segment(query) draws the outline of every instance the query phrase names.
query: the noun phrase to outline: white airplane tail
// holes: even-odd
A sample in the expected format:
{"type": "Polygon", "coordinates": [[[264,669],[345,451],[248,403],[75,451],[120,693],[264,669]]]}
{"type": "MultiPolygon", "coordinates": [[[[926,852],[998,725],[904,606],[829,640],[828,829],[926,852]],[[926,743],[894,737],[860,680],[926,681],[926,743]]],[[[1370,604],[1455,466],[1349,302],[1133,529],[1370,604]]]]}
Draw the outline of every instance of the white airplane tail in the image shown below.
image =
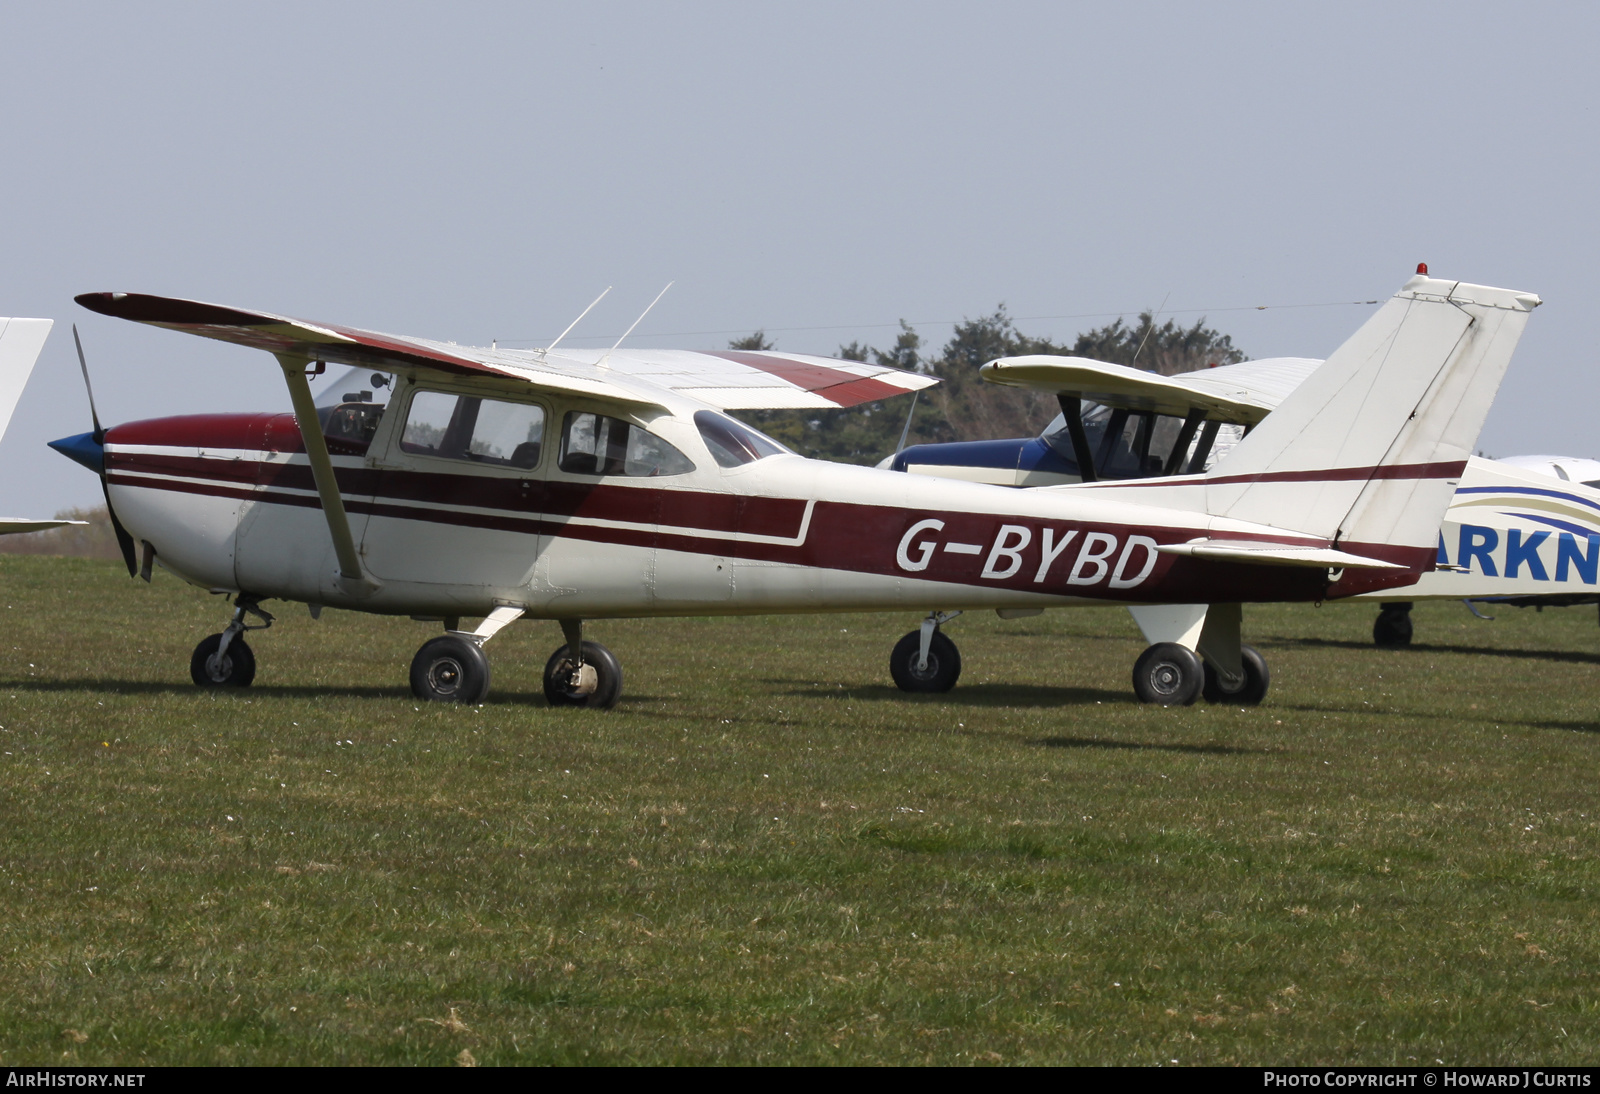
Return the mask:
{"type": "Polygon", "coordinates": [[[53,319],[0,318],[0,436],[3,436],[45,341],[53,326],[53,319]]]}
{"type": "Polygon", "coordinates": [[[1205,486],[1208,513],[1318,536],[1345,550],[1363,545],[1433,550],[1443,518],[1530,312],[1541,302],[1533,294],[1418,276],[1412,279],[1255,429],[1209,471],[1205,486]]]}

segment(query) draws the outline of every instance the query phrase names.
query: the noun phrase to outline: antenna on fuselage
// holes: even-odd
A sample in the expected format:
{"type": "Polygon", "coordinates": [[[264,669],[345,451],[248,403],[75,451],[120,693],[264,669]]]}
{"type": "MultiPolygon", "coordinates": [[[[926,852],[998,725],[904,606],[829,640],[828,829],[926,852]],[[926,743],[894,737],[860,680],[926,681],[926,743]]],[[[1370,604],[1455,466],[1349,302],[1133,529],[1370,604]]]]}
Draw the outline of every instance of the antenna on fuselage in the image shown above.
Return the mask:
{"type": "Polygon", "coordinates": [[[920,390],[913,391],[913,396],[906,420],[895,454],[897,456],[905,449],[911,428],[920,390]]]}
{"type": "Polygon", "coordinates": [[[675,280],[668,283],[617,341],[598,362],[596,367],[600,368],[607,367],[606,363],[610,356],[632,332],[655,305],[675,283],[675,280]]]}
{"type": "Polygon", "coordinates": [[[548,355],[561,341],[611,290],[612,286],[608,286],[589,306],[585,308],[559,336],[547,347],[539,351],[542,357],[548,355]]]}

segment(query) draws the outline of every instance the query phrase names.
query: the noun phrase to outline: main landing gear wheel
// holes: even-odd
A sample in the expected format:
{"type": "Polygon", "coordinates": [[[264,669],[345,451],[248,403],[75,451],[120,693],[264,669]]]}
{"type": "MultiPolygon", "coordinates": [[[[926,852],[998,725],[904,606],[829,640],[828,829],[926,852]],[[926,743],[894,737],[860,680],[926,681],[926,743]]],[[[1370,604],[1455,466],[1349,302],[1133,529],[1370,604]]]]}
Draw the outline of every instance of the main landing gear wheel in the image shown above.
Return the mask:
{"type": "Polygon", "coordinates": [[[490,688],[490,668],[488,658],[477,643],[452,635],[447,635],[430,640],[421,647],[413,660],[410,671],[411,692],[418,698],[429,701],[452,702],[475,705],[483,701],[490,688]]]}
{"type": "Polygon", "coordinates": [[[606,647],[592,641],[582,641],[582,665],[573,660],[570,644],[561,646],[552,654],[544,670],[543,686],[546,697],[551,706],[573,706],[603,710],[612,708],[619,699],[622,685],[622,672],[619,661],[606,647]]]}
{"type": "Polygon", "coordinates": [[[1204,682],[1202,694],[1207,702],[1253,706],[1262,702],[1269,688],[1270,676],[1266,663],[1258,651],[1247,646],[1241,648],[1241,660],[1245,676],[1230,689],[1210,663],[1204,664],[1204,682]]]}
{"type": "Polygon", "coordinates": [[[1158,643],[1147,648],[1136,661],[1133,671],[1133,682],[1135,693],[1141,702],[1169,706],[1188,706],[1195,702],[1202,690],[1205,674],[1201,658],[1193,651],[1177,643],[1158,643]]]}
{"type": "Polygon", "coordinates": [[[241,635],[236,635],[219,658],[218,651],[224,635],[217,633],[204,638],[194,650],[191,659],[191,676],[194,683],[202,687],[247,687],[252,683],[256,670],[254,655],[241,635]]]}
{"type": "Polygon", "coordinates": [[[1412,642],[1413,628],[1410,614],[1412,606],[1410,602],[1381,603],[1380,612],[1373,626],[1373,642],[1380,648],[1398,648],[1407,646],[1412,642]]]}
{"type": "Polygon", "coordinates": [[[912,631],[898,641],[891,654],[890,673],[897,687],[906,692],[937,693],[949,692],[955,685],[961,672],[961,659],[956,645],[940,631],[934,631],[930,640],[926,664],[919,665],[921,649],[921,631],[912,631]]]}

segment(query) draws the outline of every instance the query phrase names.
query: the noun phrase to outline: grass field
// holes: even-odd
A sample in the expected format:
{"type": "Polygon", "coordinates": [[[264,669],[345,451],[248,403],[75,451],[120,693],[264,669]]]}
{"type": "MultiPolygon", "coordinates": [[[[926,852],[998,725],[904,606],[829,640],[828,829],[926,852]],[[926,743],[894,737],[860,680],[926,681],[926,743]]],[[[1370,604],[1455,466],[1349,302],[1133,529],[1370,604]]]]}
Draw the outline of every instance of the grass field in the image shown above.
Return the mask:
{"type": "Polygon", "coordinates": [[[589,631],[624,663],[624,700],[609,714],[547,709],[538,675],[560,632],[550,623],[518,623],[491,643],[495,690],[482,708],[419,707],[405,686],[407,663],[435,626],[280,605],[277,627],[251,638],[261,670],[247,692],[202,693],[187,681],[190,648],[225,622],[225,604],[161,574],[147,587],[113,563],[17,556],[0,559],[0,795],[0,1064],[447,1063],[1592,1063],[1600,1053],[1600,853],[1599,635],[1594,609],[1502,611],[1486,624],[1456,604],[1418,606],[1416,646],[1396,653],[1369,646],[1373,605],[1247,608],[1246,637],[1268,656],[1274,689],[1259,709],[1148,709],[1133,702],[1128,672],[1143,643],[1124,612],[1094,609],[1009,622],[974,613],[950,626],[967,668],[948,697],[907,697],[889,685],[886,654],[913,617],[845,616],[599,623],[589,631]]]}

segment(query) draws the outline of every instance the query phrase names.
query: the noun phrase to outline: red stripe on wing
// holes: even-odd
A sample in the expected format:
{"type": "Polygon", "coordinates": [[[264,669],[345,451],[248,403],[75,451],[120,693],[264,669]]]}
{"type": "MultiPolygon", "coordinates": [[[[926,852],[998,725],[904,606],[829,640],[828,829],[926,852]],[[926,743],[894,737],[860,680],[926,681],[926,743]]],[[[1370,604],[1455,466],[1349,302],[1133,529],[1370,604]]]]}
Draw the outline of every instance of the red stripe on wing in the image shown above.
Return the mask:
{"type": "Polygon", "coordinates": [[[744,351],[706,351],[707,355],[735,362],[779,378],[803,390],[814,393],[844,408],[903,394],[909,390],[875,378],[855,376],[841,369],[813,364],[778,355],[744,351]]]}

